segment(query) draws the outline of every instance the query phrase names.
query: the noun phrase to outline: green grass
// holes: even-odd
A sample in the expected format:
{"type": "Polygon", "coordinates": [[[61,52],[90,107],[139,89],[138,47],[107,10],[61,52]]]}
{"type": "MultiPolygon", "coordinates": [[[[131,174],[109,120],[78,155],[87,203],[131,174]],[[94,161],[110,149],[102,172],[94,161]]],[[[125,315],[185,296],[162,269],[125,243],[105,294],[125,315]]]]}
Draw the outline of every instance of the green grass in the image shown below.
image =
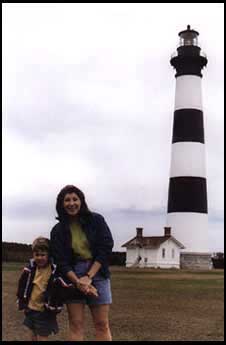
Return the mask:
{"type": "MultiPolygon", "coordinates": [[[[224,339],[224,270],[199,271],[156,269],[129,269],[121,267],[111,266],[111,278],[113,301],[110,310],[110,323],[113,340],[124,341],[171,341],[200,341],[213,340],[218,341],[224,339]]],[[[23,315],[15,310],[15,294],[20,271],[25,263],[3,263],[3,340],[9,341],[28,340],[27,334],[22,326],[23,315]]],[[[49,340],[65,341],[67,337],[68,321],[66,307],[59,315],[60,332],[49,340]]],[[[91,316],[86,308],[86,323],[85,340],[94,340],[94,330],[91,316]]]]}
{"type": "Polygon", "coordinates": [[[140,268],[127,268],[120,266],[111,266],[111,270],[112,272],[116,271],[118,275],[119,274],[122,274],[123,276],[126,274],[130,275],[139,274],[157,275],[168,274],[178,274],[178,275],[186,273],[186,274],[199,275],[211,274],[215,275],[217,274],[222,275],[223,269],[202,270],[197,270],[177,269],[166,269],[140,268]]]}

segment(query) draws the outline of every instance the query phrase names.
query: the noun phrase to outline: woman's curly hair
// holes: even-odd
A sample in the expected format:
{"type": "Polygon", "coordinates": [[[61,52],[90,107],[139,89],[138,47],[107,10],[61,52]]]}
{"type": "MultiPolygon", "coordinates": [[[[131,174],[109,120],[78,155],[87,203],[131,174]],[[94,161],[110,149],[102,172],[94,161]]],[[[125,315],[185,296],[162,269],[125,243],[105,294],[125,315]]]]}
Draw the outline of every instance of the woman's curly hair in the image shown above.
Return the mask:
{"type": "Polygon", "coordinates": [[[81,202],[81,207],[78,214],[79,218],[85,218],[91,214],[90,210],[89,210],[86,202],[84,193],[78,188],[76,186],[72,185],[67,185],[63,188],[62,188],[57,197],[56,206],[56,210],[58,215],[59,216],[55,218],[59,220],[60,221],[67,221],[69,217],[63,206],[63,203],[65,195],[69,193],[76,193],[78,196],[81,202]]]}

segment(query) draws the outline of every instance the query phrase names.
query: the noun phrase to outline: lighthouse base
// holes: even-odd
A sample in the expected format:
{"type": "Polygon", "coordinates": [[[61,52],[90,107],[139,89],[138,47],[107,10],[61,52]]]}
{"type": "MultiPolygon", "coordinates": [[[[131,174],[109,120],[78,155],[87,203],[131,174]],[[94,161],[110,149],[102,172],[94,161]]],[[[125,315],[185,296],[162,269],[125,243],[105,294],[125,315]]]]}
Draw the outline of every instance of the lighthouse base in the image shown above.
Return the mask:
{"type": "Polygon", "coordinates": [[[180,253],[180,268],[184,269],[188,269],[207,270],[212,269],[212,265],[211,254],[209,253],[203,253],[187,252],[184,252],[180,253]]]}

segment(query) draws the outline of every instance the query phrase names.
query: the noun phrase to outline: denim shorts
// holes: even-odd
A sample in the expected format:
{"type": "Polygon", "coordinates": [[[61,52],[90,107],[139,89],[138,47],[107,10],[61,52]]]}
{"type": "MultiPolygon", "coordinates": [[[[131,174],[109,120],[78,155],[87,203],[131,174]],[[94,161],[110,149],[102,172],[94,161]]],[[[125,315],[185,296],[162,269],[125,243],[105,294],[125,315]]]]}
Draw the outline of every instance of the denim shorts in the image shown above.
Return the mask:
{"type": "Polygon", "coordinates": [[[46,310],[42,312],[30,309],[29,309],[25,311],[25,318],[23,324],[33,331],[34,334],[37,335],[44,336],[48,336],[53,333],[55,334],[59,331],[57,322],[56,318],[56,314],[54,314],[46,310]]]}
{"type": "MultiPolygon", "coordinates": [[[[112,302],[111,285],[109,278],[104,278],[98,271],[97,273],[92,279],[92,285],[96,288],[98,293],[98,297],[88,295],[84,295],[80,298],[78,299],[74,299],[72,298],[65,301],[65,304],[78,303],[90,305],[109,304],[113,303],[112,302]]],[[[92,264],[93,263],[89,260],[85,260],[87,261],[80,261],[73,266],[75,274],[79,277],[84,276],[88,271],[92,264]]]]}

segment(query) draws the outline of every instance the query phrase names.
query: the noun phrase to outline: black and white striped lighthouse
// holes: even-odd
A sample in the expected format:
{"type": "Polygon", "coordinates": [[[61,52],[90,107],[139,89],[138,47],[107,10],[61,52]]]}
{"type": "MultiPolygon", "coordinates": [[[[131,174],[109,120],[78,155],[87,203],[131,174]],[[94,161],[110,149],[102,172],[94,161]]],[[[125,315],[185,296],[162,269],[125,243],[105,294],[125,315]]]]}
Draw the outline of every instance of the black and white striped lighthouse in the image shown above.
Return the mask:
{"type": "Polygon", "coordinates": [[[173,236],[183,244],[185,248],[181,253],[181,268],[210,268],[210,255],[208,247],[208,236],[207,232],[208,226],[207,185],[205,167],[205,146],[201,83],[202,77],[201,71],[207,63],[207,58],[198,45],[198,31],[192,30],[188,24],[186,30],[179,32],[180,41],[176,53],[173,54],[170,61],[171,65],[176,69],[176,86],[174,116],[172,138],[171,161],[170,175],[168,195],[167,226],[171,227],[173,236]]]}

